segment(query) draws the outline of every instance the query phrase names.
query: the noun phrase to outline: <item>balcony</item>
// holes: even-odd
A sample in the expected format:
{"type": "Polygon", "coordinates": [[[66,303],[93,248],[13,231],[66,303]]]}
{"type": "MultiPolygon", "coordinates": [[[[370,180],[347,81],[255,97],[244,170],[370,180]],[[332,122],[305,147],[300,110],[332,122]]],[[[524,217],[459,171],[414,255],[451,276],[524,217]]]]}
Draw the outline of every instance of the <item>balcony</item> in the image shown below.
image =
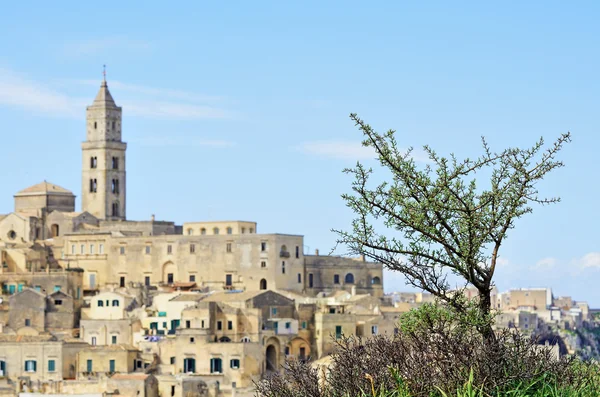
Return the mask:
{"type": "Polygon", "coordinates": [[[290,253],[287,251],[280,251],[280,257],[283,258],[290,258],[290,253]]]}

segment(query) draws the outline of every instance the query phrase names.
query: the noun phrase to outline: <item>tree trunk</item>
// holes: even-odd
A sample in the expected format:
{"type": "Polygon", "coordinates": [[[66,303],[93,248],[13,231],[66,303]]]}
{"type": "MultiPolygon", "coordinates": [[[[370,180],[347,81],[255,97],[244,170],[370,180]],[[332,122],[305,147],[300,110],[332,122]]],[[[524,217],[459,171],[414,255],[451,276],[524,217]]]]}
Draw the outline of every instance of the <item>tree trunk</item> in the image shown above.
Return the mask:
{"type": "Polygon", "coordinates": [[[491,297],[491,290],[489,287],[479,291],[479,303],[480,319],[484,321],[479,327],[479,331],[482,335],[485,341],[490,344],[495,342],[496,340],[495,334],[492,327],[492,322],[489,315],[491,311],[492,306],[491,297]]]}

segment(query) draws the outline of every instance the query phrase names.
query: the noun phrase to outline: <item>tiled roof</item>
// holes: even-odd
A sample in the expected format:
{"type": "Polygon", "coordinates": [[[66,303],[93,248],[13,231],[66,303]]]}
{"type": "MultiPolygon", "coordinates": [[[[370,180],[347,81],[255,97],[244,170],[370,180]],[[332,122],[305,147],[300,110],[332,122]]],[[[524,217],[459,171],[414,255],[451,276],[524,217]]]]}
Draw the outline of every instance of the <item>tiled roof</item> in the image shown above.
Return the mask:
{"type": "Polygon", "coordinates": [[[36,194],[50,194],[54,193],[61,194],[67,194],[74,195],[71,191],[57,185],[45,181],[29,187],[20,191],[16,194],[17,196],[21,195],[36,194]]]}

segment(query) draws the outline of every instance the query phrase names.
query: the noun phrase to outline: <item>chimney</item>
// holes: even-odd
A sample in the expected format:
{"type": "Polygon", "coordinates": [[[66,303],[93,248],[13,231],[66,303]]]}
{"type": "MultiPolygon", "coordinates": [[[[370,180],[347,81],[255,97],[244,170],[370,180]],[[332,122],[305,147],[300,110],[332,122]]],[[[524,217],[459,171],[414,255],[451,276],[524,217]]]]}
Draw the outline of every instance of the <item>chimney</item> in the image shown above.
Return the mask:
{"type": "Polygon", "coordinates": [[[319,249],[315,249],[315,255],[318,256],[319,256],[319,249]]]}

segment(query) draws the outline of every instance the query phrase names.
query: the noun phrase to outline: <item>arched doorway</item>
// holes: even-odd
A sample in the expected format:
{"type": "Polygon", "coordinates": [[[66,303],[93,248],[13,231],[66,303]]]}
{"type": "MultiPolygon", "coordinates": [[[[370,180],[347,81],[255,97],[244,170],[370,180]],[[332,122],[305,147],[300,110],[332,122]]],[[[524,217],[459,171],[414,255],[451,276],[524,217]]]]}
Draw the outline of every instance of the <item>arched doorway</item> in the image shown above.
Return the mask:
{"type": "Polygon", "coordinates": [[[162,278],[162,282],[168,284],[173,284],[177,279],[177,269],[174,263],[170,262],[168,262],[163,265],[162,278]]]}
{"type": "Polygon", "coordinates": [[[278,365],[277,350],[275,346],[273,345],[268,345],[266,351],[266,370],[269,371],[277,371],[278,369],[278,365]]]}
{"type": "Polygon", "coordinates": [[[59,225],[57,224],[53,224],[51,227],[51,233],[52,237],[59,237],[59,225]]]}
{"type": "Polygon", "coordinates": [[[260,282],[260,290],[266,290],[267,288],[267,283],[266,279],[261,279],[260,282]]]}

